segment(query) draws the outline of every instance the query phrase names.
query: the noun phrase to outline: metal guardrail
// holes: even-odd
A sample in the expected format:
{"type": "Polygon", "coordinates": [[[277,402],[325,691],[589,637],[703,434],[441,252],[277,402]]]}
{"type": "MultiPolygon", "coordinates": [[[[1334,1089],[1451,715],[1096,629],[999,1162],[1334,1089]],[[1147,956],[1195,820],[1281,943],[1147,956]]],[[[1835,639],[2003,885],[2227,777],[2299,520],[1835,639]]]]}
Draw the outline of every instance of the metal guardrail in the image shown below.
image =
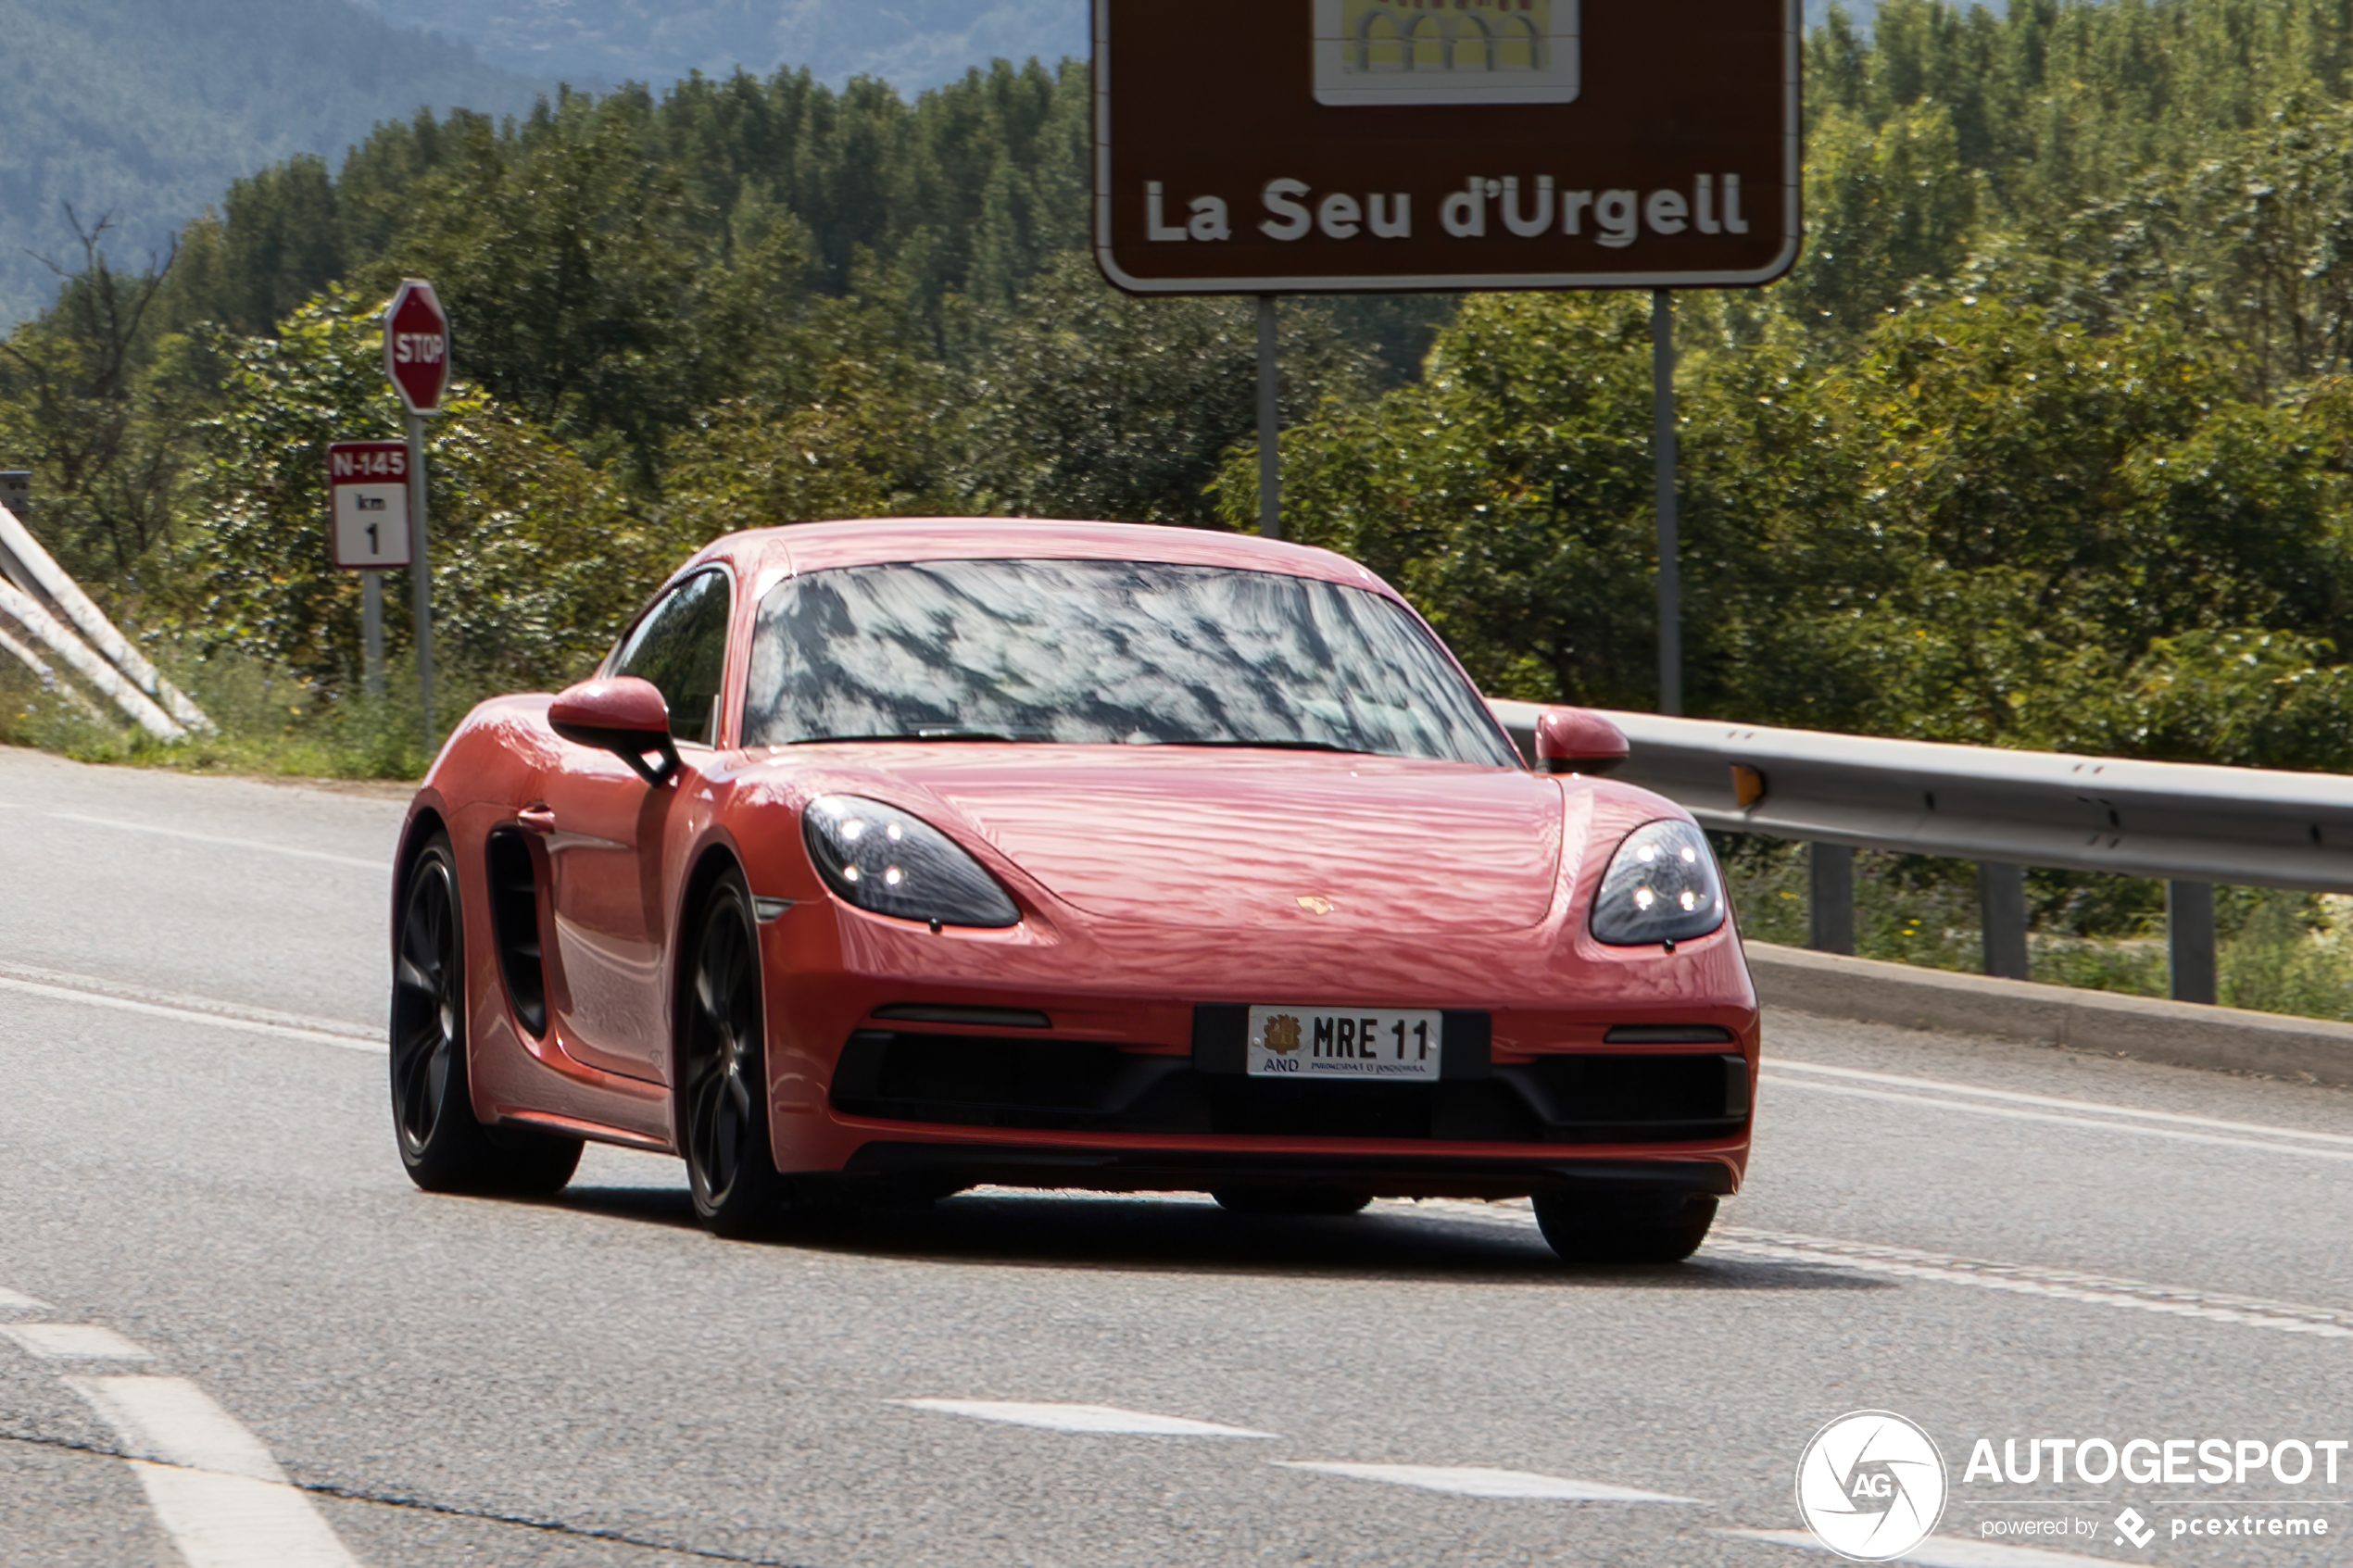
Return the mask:
{"type": "MultiPolygon", "coordinates": [[[[156,670],[48,554],[8,504],[0,503],[0,634],[15,625],[76,672],[143,728],[162,740],[179,740],[190,730],[215,733],[213,721],[156,670]]],[[[12,636],[0,635],[0,652],[19,659],[47,684],[57,684],[85,709],[90,706],[33,651],[12,636]]],[[[15,482],[0,489],[17,507],[24,504],[23,474],[13,470],[0,478],[15,482]]]]}
{"type": "MultiPolygon", "coordinates": [[[[1815,844],[1813,947],[1852,951],[1851,850],[1869,848],[1953,857],[1979,861],[1989,972],[2025,978],[2026,955],[2022,867],[2031,865],[2166,879],[2177,997],[2213,1000],[2212,884],[2259,885],[2314,892],[2353,892],[2353,777],[2248,769],[2137,761],[1875,738],[1610,711],[1629,742],[1629,759],[1611,775],[1653,789],[1685,807],[1704,826],[1815,844]]],[[[1529,755],[1539,705],[1496,701],[1491,707],[1529,755]]]]}

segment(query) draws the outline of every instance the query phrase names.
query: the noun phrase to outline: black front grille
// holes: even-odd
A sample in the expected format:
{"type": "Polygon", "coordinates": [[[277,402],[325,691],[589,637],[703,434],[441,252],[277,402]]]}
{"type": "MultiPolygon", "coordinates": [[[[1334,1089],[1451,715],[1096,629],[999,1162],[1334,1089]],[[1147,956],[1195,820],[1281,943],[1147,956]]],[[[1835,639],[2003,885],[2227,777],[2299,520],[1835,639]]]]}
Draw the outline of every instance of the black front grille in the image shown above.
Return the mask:
{"type": "MultiPolygon", "coordinates": [[[[1114,1044],[862,1030],[850,1036],[831,1086],[833,1104],[847,1114],[902,1122],[983,1127],[1122,1133],[1208,1134],[1516,1143],[1661,1142],[1718,1137],[1737,1132],[1748,1119],[1748,1077],[1743,1058],[1720,1054],[1567,1054],[1527,1065],[1488,1066],[1483,1032],[1463,1030],[1481,1048],[1465,1052],[1460,1068],[1478,1073],[1433,1084],[1308,1083],[1245,1075],[1229,1051],[1199,1049],[1190,1057],[1126,1050],[1114,1044]]],[[[1448,1015],[1450,1067],[1457,1026],[1448,1015]]]]}

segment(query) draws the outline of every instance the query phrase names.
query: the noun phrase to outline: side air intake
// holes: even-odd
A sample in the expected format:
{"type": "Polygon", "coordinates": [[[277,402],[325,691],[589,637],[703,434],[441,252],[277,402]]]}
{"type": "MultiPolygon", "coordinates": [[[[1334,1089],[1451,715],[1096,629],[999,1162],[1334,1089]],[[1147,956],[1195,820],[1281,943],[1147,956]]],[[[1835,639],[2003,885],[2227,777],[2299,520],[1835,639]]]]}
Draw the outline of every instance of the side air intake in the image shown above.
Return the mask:
{"type": "Polygon", "coordinates": [[[547,1005],[535,867],[529,847],[520,831],[504,829],[494,832],[488,840],[488,866],[492,921],[502,975],[515,1016],[535,1037],[544,1036],[547,1026],[547,1005]]]}

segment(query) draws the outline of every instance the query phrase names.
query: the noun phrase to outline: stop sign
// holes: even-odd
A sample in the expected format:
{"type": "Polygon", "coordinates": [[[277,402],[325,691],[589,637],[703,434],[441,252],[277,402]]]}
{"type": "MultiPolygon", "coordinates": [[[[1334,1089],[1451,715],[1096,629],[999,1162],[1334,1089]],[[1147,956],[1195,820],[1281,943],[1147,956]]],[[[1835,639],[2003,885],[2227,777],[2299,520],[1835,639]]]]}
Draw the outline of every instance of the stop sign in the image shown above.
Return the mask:
{"type": "Polygon", "coordinates": [[[430,282],[405,280],[385,312],[384,360],[386,372],[409,413],[419,415],[438,412],[449,378],[449,322],[430,282]]]}

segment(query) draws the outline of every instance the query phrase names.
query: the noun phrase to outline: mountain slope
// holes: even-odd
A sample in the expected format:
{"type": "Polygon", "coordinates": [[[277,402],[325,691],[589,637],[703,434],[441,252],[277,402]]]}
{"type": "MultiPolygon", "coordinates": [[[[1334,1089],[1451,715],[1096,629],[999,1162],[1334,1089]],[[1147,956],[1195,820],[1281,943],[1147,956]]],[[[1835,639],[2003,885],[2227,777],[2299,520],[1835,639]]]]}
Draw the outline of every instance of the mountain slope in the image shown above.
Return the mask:
{"type": "Polygon", "coordinates": [[[945,82],[996,58],[1057,60],[1088,54],[1089,0],[892,0],[853,6],[834,0],[371,0],[388,22],[434,30],[474,44],[486,60],[536,76],[559,76],[582,84],[639,81],[661,86],[695,69],[722,76],[740,66],[764,77],[781,65],[808,66],[820,78],[837,83],[854,74],[877,75],[907,94],[945,82]]]}
{"type": "Polygon", "coordinates": [[[0,28],[11,62],[6,94],[0,103],[0,331],[47,306],[57,281],[38,257],[77,271],[82,261],[66,206],[88,227],[110,218],[107,249],[118,266],[136,266],[223,194],[232,180],[298,153],[318,153],[334,163],[379,120],[408,118],[425,104],[503,114],[527,112],[541,84],[480,61],[464,45],[392,26],[352,0],[0,0],[0,28]]]}

